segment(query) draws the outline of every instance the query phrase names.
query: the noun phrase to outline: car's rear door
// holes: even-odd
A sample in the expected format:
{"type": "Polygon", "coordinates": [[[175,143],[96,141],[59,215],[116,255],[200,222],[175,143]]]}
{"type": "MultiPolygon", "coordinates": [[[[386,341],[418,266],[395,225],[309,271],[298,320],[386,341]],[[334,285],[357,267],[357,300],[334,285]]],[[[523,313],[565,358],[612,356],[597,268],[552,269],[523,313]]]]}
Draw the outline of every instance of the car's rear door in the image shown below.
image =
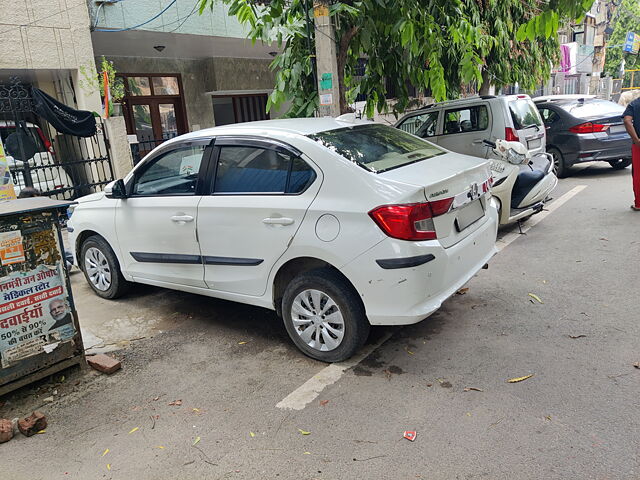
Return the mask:
{"type": "Polygon", "coordinates": [[[249,139],[241,137],[216,137],[212,166],[210,194],[203,197],[198,207],[198,234],[205,271],[205,281],[208,288],[218,291],[255,296],[261,295],[265,292],[270,271],[274,264],[285,252],[302,223],[307,210],[318,192],[322,179],[322,172],[297,150],[287,145],[266,139],[249,139]]]}
{"type": "Polygon", "coordinates": [[[454,152],[486,158],[488,149],[482,142],[486,139],[490,139],[492,119],[490,110],[486,102],[478,101],[477,103],[467,104],[463,106],[445,106],[441,116],[442,132],[435,139],[437,144],[454,152]]]}
{"type": "Polygon", "coordinates": [[[210,138],[172,144],[144,163],[128,183],[129,198],[120,200],[116,209],[115,226],[124,270],[137,279],[199,287],[205,287],[203,266],[196,234],[197,216],[208,156],[211,152],[210,138]]]}

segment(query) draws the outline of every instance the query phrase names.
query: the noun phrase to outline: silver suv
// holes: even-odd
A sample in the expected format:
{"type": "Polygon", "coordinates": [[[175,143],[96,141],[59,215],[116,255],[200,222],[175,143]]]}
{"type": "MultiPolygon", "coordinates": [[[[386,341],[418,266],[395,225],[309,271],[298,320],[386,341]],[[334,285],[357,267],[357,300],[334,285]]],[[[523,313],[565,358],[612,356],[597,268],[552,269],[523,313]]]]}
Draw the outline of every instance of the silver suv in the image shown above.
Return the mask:
{"type": "Polygon", "coordinates": [[[484,158],[496,157],[492,149],[483,144],[483,140],[504,139],[510,141],[519,141],[527,147],[532,156],[545,152],[545,131],[540,114],[529,96],[520,94],[501,96],[477,96],[433,104],[404,116],[396,123],[396,127],[426,139],[452,151],[484,158]]]}

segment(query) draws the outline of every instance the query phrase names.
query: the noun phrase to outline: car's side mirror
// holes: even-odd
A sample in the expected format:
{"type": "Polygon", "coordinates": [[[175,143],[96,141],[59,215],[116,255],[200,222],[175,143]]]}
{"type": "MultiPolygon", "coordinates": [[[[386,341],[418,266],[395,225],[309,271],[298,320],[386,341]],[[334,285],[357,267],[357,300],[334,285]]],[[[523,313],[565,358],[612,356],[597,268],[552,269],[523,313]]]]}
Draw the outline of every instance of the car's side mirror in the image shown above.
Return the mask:
{"type": "Polygon", "coordinates": [[[126,187],[123,179],[119,179],[111,183],[105,187],[104,193],[107,198],[116,199],[127,199],[126,187]]]}

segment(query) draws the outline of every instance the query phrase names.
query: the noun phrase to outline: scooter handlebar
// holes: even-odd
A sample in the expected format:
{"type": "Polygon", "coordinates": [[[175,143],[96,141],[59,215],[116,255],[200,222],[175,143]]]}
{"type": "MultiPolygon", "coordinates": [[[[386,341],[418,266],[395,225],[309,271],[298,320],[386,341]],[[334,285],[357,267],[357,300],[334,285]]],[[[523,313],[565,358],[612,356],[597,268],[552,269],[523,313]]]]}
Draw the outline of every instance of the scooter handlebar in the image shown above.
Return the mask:
{"type": "Polygon", "coordinates": [[[483,140],[483,144],[487,145],[493,148],[496,148],[496,143],[488,140],[483,140]]]}

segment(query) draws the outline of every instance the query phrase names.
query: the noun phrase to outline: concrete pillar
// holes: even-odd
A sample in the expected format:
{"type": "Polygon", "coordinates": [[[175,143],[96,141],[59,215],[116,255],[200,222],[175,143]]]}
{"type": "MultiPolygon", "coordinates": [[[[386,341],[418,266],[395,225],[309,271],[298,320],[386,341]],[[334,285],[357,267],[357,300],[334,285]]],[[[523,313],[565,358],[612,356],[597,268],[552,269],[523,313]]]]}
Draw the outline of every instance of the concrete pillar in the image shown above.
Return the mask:
{"type": "Polygon", "coordinates": [[[126,125],[123,117],[118,116],[103,119],[107,137],[109,141],[112,167],[115,179],[123,178],[131,171],[133,164],[130,145],[127,139],[126,125]]]}
{"type": "Polygon", "coordinates": [[[318,83],[318,90],[320,98],[319,114],[321,117],[328,116],[335,117],[340,115],[337,57],[337,48],[335,40],[335,29],[329,16],[329,5],[327,0],[319,0],[314,3],[315,40],[316,64],[318,83]]]}

